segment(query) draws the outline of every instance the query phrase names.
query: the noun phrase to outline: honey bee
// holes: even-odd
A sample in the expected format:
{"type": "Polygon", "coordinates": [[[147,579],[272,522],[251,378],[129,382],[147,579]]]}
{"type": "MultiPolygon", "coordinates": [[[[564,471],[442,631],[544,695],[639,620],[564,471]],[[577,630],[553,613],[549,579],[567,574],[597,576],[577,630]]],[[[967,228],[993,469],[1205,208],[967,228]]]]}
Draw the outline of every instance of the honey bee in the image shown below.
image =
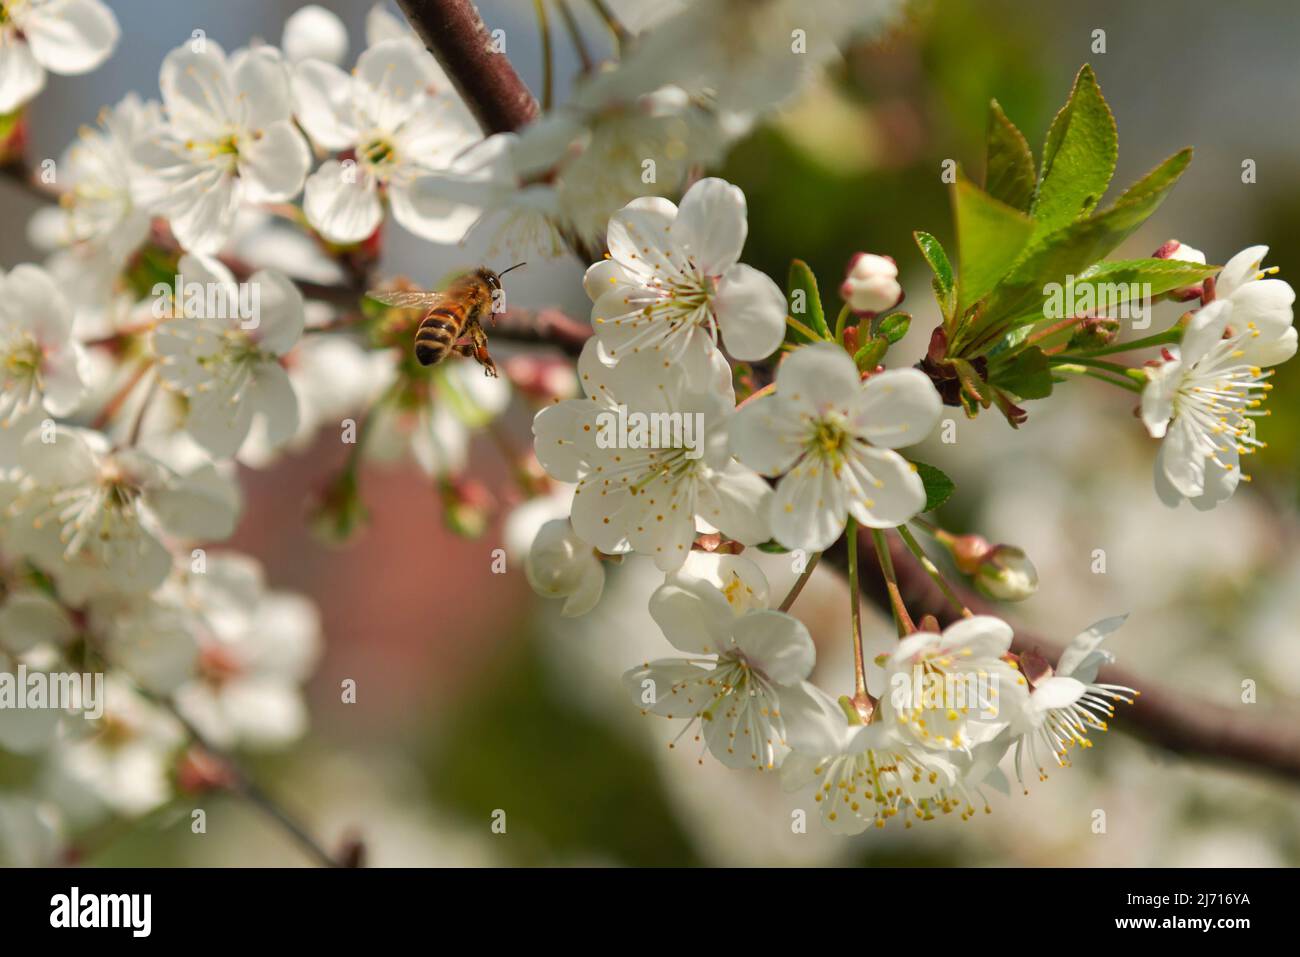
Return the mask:
{"type": "Polygon", "coordinates": [[[502,289],[501,276],[526,264],[518,263],[498,273],[484,266],[456,278],[444,291],[395,291],[373,290],[367,292],[368,297],[389,306],[400,308],[424,308],[428,310],[417,328],[414,343],[414,355],[423,366],[432,366],[442,361],[451,352],[473,358],[484,367],[486,376],[498,376],[495,364],[487,351],[487,335],[483,328],[483,320],[490,316],[494,318],[494,305],[502,289]]]}

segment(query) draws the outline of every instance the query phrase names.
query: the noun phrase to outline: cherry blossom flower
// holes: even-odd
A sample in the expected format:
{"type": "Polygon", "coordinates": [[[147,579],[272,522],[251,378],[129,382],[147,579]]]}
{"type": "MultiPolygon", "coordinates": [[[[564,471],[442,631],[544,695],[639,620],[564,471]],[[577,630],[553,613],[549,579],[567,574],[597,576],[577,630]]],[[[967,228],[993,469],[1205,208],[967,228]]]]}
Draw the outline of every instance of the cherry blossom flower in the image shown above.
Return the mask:
{"type": "Polygon", "coordinates": [[[919,631],[902,638],[886,665],[888,692],[881,700],[883,720],[896,728],[902,739],[920,748],[970,754],[975,747],[992,741],[1019,716],[1026,694],[1026,678],[1004,659],[1014,635],[1010,626],[993,616],[975,616],[959,620],[939,633],[919,631]]]}
{"type": "Polygon", "coordinates": [[[1070,766],[1068,754],[1071,747],[1090,748],[1089,731],[1107,731],[1107,722],[1114,714],[1114,702],[1132,703],[1138,692],[1128,687],[1096,682],[1097,673],[1102,664],[1113,661],[1113,655],[1100,647],[1105,638],[1125,623],[1125,615],[1099,621],[1073,639],[1063,652],[1054,670],[1039,659],[1022,662],[1022,668],[1029,672],[1032,690],[1012,730],[1018,736],[1015,747],[1015,765],[1018,778],[1023,782],[1022,760],[1026,751],[1037,769],[1041,781],[1047,777],[1038,749],[1040,745],[1047,748],[1058,766],[1070,766]]]}
{"type": "Polygon", "coordinates": [[[756,544],[768,539],[767,506],[771,490],[756,473],[736,462],[727,451],[726,428],[735,404],[726,363],[718,354],[711,383],[702,390],[689,385],[679,367],[671,366],[653,353],[644,353],[610,367],[601,362],[599,342],[589,339],[579,360],[579,376],[587,397],[556,403],[537,413],[533,426],[537,459],[554,479],[577,483],[571,517],[578,536],[608,555],[634,551],[651,556],[663,571],[679,567],[685,560],[697,530],[697,519],[743,544],[756,544]],[[605,446],[603,425],[620,407],[646,417],[665,416],[702,423],[692,448],[686,447],[686,432],[661,438],[660,447],[623,447],[631,442],[605,446]]]}
{"type": "Polygon", "coordinates": [[[307,181],[303,208],[310,223],[327,239],[341,243],[357,243],[372,234],[382,221],[382,197],[387,199],[398,222],[418,236],[436,242],[458,242],[479,215],[478,210],[414,188],[421,176],[454,167],[458,154],[481,137],[476,124],[433,59],[413,39],[385,40],[364,51],[351,75],[321,60],[306,60],[295,67],[293,84],[299,120],[315,143],[327,149],[354,153],[354,161],[327,160],[307,181]]]}
{"type": "Polygon", "coordinates": [[[161,323],[154,332],[153,345],[160,359],[159,375],[166,386],[189,399],[185,428],[196,441],[214,455],[229,458],[239,451],[256,416],[263,421],[266,440],[273,446],[294,436],[299,422],[297,399],[280,360],[299,340],[304,324],[304,302],[296,286],[283,273],[256,271],[247,282],[257,290],[257,315],[243,316],[232,304],[254,301],[251,295],[242,297],[232,273],[216,259],[189,255],[180,260],[179,276],[183,278],[182,301],[171,303],[172,317],[161,323]],[[185,292],[191,287],[205,290],[201,304],[185,292]]]}
{"type": "Polygon", "coordinates": [[[650,599],[650,612],[671,644],[688,657],[660,659],[630,670],[623,677],[624,684],[646,711],[663,717],[688,719],[678,738],[698,722],[709,751],[728,768],[773,769],[787,753],[785,703],[788,698],[801,698],[815,661],[815,649],[805,626],[791,615],[766,609],[768,585],[757,566],[741,557],[695,553],[684,568],[671,574],[650,599]]]}
{"type": "Polygon", "coordinates": [[[534,591],[545,597],[565,599],[561,614],[566,617],[576,617],[586,614],[599,602],[605,583],[604,564],[592,547],[575,535],[568,518],[547,521],[537,533],[525,561],[526,578],[534,591]]]}
{"type": "Polygon", "coordinates": [[[140,201],[166,218],[182,247],[193,253],[216,254],[229,239],[239,207],[245,202],[280,202],[290,200],[302,189],[310,164],[310,149],[294,124],[288,69],[278,50],[267,45],[238,50],[228,57],[218,43],[206,38],[174,49],[163,61],[159,80],[167,121],[136,145],[136,160],[151,173],[140,183],[140,201]]]}
{"type": "Polygon", "coordinates": [[[1160,500],[1173,507],[1188,498],[1197,509],[1206,510],[1231,496],[1241,478],[1240,458],[1263,444],[1255,437],[1254,418],[1267,413],[1260,408],[1270,388],[1271,367],[1291,358],[1297,350],[1297,331],[1292,327],[1294,291],[1285,281],[1265,278],[1272,270],[1259,269],[1267,247],[1252,247],[1233,257],[1225,266],[1215,286],[1216,299],[1193,315],[1179,347],[1165,350],[1166,361],[1147,369],[1148,382],[1142,393],[1141,416],[1151,436],[1163,439],[1156,461],[1155,484],[1160,500]]]}
{"type": "Polygon", "coordinates": [[[109,58],[120,36],[120,28],[110,8],[99,0],[9,0],[0,11],[0,114],[13,112],[41,92],[45,84],[47,71],[63,75],[81,75],[95,70],[109,58]]]}
{"type": "Polygon", "coordinates": [[[108,588],[125,593],[146,592],[160,585],[171,569],[171,557],[163,541],[164,536],[194,539],[221,539],[232,533],[239,505],[238,490],[209,466],[181,476],[143,452],[134,449],[112,450],[101,434],[58,425],[47,435],[43,429],[34,431],[23,441],[20,466],[25,477],[17,497],[8,507],[13,519],[8,532],[9,544],[55,576],[70,600],[108,588]]]}
{"type": "Polygon", "coordinates": [[[963,819],[974,813],[973,797],[961,781],[961,770],[953,757],[910,745],[888,723],[850,723],[846,713],[830,695],[811,684],[804,689],[807,701],[788,738],[792,750],[781,765],[782,787],[791,792],[814,786],[814,798],[824,825],[835,834],[858,835],[869,826],[884,827],[888,819],[901,814],[926,820],[961,807],[963,819]]]}
{"type": "Polygon", "coordinates": [[[45,270],[37,266],[24,264],[16,267],[7,275],[0,274],[0,427],[8,428],[31,413],[43,410],[55,416],[64,416],[74,411],[82,399],[86,372],[86,360],[82,348],[72,337],[73,311],[56,283],[45,270]]]}
{"type": "Polygon", "coordinates": [[[778,367],[775,394],[756,399],[739,410],[731,425],[732,448],[740,461],[768,476],[782,475],[772,502],[772,526],[775,539],[786,547],[820,551],[833,543],[843,530],[848,514],[867,527],[886,528],[903,524],[923,509],[926,499],[924,485],[912,465],[894,450],[923,440],[937,423],[942,403],[930,379],[916,369],[890,370],[861,381],[854,362],[841,347],[826,342],[800,348],[778,367]]]}
{"type": "Polygon", "coordinates": [[[721,179],[705,178],[690,188],[679,207],[657,196],[635,200],[610,219],[608,233],[610,258],[589,267],[583,282],[593,302],[592,323],[609,360],[617,361],[640,352],[656,352],[665,364],[681,365],[695,383],[707,378],[719,333],[729,353],[739,360],[766,359],[780,344],[784,334],[787,303],[781,290],[767,275],[738,262],[748,229],[744,193],[721,179]]]}

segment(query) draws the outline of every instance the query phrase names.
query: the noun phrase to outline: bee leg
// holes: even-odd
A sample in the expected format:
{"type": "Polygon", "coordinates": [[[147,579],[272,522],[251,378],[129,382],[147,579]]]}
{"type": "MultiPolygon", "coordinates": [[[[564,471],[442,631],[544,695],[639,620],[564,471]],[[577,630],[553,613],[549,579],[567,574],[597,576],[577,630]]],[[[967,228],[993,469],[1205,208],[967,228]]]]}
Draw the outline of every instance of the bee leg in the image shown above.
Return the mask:
{"type": "Polygon", "coordinates": [[[468,332],[471,340],[469,354],[484,367],[485,375],[489,377],[498,377],[497,368],[488,351],[487,344],[487,335],[479,325],[475,324],[468,332]]]}

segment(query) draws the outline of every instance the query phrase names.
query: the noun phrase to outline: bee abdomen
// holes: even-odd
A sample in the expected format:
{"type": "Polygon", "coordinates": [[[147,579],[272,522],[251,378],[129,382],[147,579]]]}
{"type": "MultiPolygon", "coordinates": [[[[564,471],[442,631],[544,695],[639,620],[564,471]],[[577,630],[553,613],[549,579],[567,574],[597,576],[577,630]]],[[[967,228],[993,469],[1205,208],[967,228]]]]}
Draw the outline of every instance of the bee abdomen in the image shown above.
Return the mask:
{"type": "Polygon", "coordinates": [[[424,319],[417,330],[414,349],[417,360],[423,365],[432,365],[444,358],[454,342],[459,330],[463,324],[463,317],[449,308],[438,308],[433,310],[424,319]]]}

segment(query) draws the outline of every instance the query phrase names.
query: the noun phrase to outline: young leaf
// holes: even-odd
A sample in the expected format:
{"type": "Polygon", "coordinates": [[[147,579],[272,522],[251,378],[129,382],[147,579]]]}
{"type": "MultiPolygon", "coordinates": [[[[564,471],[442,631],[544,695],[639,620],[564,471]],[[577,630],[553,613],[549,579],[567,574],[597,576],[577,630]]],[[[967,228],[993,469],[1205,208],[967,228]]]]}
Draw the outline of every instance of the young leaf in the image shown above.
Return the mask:
{"type": "Polygon", "coordinates": [[[1051,283],[1064,283],[1068,277],[1080,275],[1135,231],[1160,205],[1190,162],[1191,150],[1186,149],[1170,157],[1127,190],[1109,209],[1085,219],[1078,220],[1035,243],[988,298],[975,322],[963,331],[962,340],[951,350],[965,356],[967,348],[976,347],[969,355],[977,355],[1016,325],[1035,322],[1043,317],[1045,287],[1051,283]]]}
{"type": "Polygon", "coordinates": [[[1078,73],[1069,100],[1051,123],[1044,147],[1041,176],[1031,210],[1036,222],[1034,240],[1047,235],[1091,212],[1105,192],[1114,173],[1118,152],[1117,130],[1114,118],[1102,95],[1091,67],[1085,64],[1078,73]]]}
{"type": "Polygon", "coordinates": [[[946,474],[936,467],[924,463],[913,461],[912,463],[923,483],[926,493],[926,501],[923,511],[932,511],[946,502],[951,496],[955,490],[955,484],[946,474]]]}
{"type": "MultiPolygon", "coordinates": [[[[788,278],[788,298],[791,316],[826,338],[830,338],[830,332],[828,328],[815,276],[808,265],[802,260],[796,259],[791,262],[788,278]]],[[[807,338],[797,333],[798,341],[807,338]]]]}
{"type": "Polygon", "coordinates": [[[990,383],[1021,399],[1040,399],[1049,396],[1052,390],[1052,378],[1050,365],[1046,356],[1038,346],[1032,346],[1016,355],[1004,366],[991,370],[990,383]]]}
{"type": "Polygon", "coordinates": [[[1037,183],[1032,155],[1024,135],[1007,117],[996,100],[992,100],[990,106],[987,139],[984,189],[992,197],[1018,210],[1028,212],[1037,183]]]}
{"type": "Polygon", "coordinates": [[[877,367],[887,351],[890,343],[884,336],[875,336],[859,348],[853,358],[859,370],[870,371],[877,367]]]}
{"type": "Polygon", "coordinates": [[[1216,265],[1204,265],[1177,259],[1145,259],[1099,262],[1088,269],[1074,281],[1074,294],[1077,301],[1083,295],[1089,295],[1093,301],[1115,303],[1126,301],[1134,285],[1149,285],[1149,290],[1142,290],[1154,297],[1178,288],[1195,284],[1207,277],[1215,275],[1223,267],[1216,265]]]}
{"type": "Polygon", "coordinates": [[[936,298],[945,319],[951,319],[955,308],[955,283],[953,270],[949,258],[939,241],[931,234],[921,231],[914,231],[913,237],[934,275],[932,282],[936,298]]]}
{"type": "Polygon", "coordinates": [[[1033,230],[1033,220],[1014,208],[993,198],[959,174],[953,192],[959,256],[957,315],[962,316],[969,307],[979,301],[993,289],[1020,255],[1033,230]]]}
{"type": "Polygon", "coordinates": [[[911,317],[909,313],[894,313],[881,320],[878,330],[879,335],[885,338],[889,344],[897,344],[906,334],[910,327],[911,317]]]}

